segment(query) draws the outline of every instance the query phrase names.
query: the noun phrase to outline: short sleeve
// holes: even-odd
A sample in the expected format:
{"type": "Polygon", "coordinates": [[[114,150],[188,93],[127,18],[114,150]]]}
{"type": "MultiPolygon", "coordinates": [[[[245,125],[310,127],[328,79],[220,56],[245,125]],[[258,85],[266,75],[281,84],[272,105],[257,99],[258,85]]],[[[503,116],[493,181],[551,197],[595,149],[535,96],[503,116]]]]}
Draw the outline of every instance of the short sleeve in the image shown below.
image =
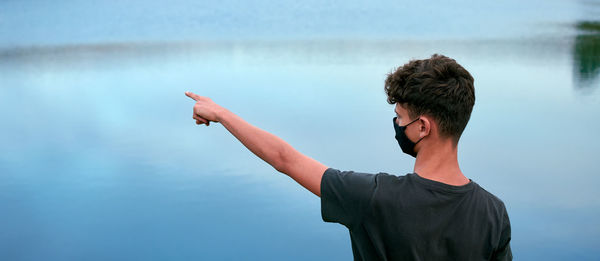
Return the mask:
{"type": "Polygon", "coordinates": [[[376,188],[375,175],[373,174],[359,173],[351,171],[340,171],[329,167],[325,172],[321,181],[321,211],[322,217],[325,222],[337,222],[349,227],[359,222],[371,199],[376,188]]]}
{"type": "Polygon", "coordinates": [[[510,221],[507,213],[505,209],[503,220],[503,226],[502,231],[500,237],[500,243],[496,251],[492,260],[513,260],[512,253],[510,246],[511,236],[511,230],[510,221]]]}

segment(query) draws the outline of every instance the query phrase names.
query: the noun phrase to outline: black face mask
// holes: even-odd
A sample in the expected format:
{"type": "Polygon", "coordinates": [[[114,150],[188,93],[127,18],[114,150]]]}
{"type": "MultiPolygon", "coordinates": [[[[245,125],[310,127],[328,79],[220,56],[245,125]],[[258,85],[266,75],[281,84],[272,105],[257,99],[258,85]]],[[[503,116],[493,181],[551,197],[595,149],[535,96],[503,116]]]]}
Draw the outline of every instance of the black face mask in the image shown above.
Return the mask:
{"type": "Polygon", "coordinates": [[[414,151],[414,149],[417,143],[421,141],[424,137],[420,139],[416,142],[411,141],[407,136],[405,133],[406,128],[411,124],[420,119],[418,118],[411,122],[403,126],[399,126],[396,122],[397,117],[394,117],[393,120],[395,132],[395,137],[398,142],[399,145],[404,153],[408,154],[414,157],[418,154],[414,151]]]}

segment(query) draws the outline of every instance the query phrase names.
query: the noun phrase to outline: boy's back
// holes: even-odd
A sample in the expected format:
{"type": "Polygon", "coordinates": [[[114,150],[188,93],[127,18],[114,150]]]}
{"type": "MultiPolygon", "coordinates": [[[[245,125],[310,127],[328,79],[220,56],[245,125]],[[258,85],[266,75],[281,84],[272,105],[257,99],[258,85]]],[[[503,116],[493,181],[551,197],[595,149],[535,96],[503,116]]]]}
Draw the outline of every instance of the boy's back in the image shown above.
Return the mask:
{"type": "Polygon", "coordinates": [[[510,238],[510,223],[503,202],[473,181],[461,186],[453,186],[420,177],[417,173],[398,177],[384,173],[374,174],[343,172],[330,168],[323,175],[321,186],[321,205],[323,221],[338,222],[348,227],[351,237],[353,253],[356,260],[510,260],[512,256],[509,244],[510,238]]]}

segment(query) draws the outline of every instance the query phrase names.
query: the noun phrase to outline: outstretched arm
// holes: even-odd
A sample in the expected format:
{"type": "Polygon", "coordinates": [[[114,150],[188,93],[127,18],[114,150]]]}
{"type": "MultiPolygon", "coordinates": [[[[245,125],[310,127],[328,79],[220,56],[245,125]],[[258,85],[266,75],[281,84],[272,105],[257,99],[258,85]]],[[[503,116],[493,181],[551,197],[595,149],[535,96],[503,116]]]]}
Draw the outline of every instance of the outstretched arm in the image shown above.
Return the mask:
{"type": "Polygon", "coordinates": [[[209,125],[211,121],[215,122],[219,122],[245,146],[256,155],[279,171],[289,176],[301,185],[316,195],[320,197],[320,185],[322,176],[327,167],[321,163],[301,153],[296,150],[286,142],[274,135],[258,128],[250,124],[235,114],[213,102],[210,98],[200,96],[190,92],[184,93],[195,101],[193,116],[197,124],[204,124],[209,125]]]}

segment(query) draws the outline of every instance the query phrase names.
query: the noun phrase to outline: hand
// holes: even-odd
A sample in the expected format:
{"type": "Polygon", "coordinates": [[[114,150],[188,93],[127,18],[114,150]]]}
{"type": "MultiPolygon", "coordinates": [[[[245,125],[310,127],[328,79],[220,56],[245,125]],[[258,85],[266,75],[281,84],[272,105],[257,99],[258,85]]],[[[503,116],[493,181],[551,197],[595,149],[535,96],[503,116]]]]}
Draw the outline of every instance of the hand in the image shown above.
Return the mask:
{"type": "Polygon", "coordinates": [[[204,124],[209,127],[210,121],[219,122],[218,117],[219,112],[223,109],[222,107],[213,102],[210,98],[206,97],[200,96],[191,92],[185,92],[185,95],[191,98],[196,101],[193,110],[193,119],[195,119],[197,125],[204,124]]]}

